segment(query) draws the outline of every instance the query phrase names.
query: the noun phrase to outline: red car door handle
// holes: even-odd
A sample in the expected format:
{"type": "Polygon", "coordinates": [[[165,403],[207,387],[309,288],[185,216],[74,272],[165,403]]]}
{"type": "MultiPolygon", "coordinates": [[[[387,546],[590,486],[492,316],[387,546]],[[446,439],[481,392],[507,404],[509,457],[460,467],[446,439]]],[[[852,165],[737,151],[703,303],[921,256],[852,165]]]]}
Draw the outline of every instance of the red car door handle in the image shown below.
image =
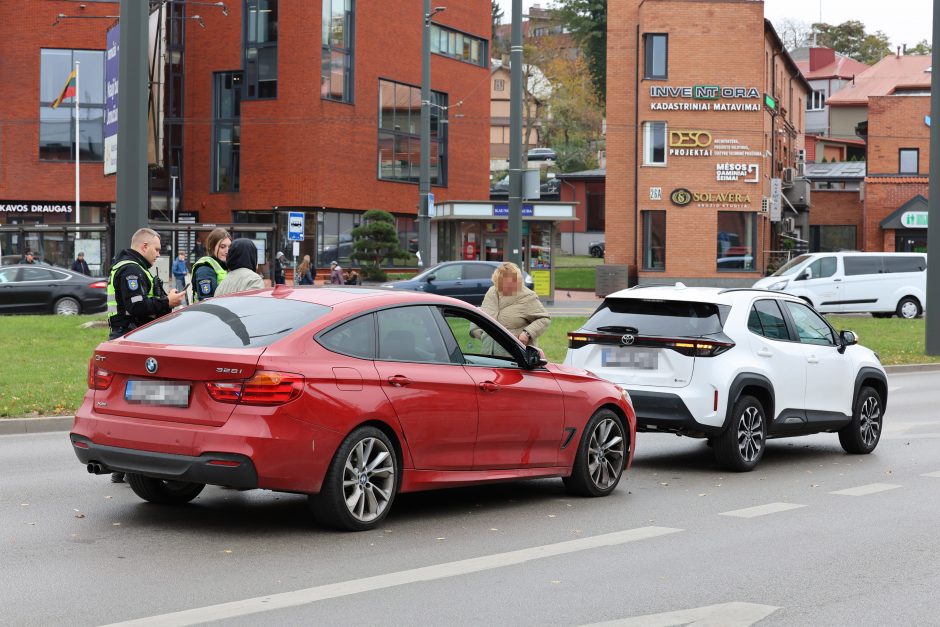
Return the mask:
{"type": "Polygon", "coordinates": [[[400,387],[409,385],[413,382],[408,378],[401,375],[395,375],[388,378],[389,383],[395,387],[400,387]]]}
{"type": "Polygon", "coordinates": [[[486,392],[494,392],[499,390],[500,386],[493,382],[490,381],[480,382],[479,385],[480,389],[486,392]]]}

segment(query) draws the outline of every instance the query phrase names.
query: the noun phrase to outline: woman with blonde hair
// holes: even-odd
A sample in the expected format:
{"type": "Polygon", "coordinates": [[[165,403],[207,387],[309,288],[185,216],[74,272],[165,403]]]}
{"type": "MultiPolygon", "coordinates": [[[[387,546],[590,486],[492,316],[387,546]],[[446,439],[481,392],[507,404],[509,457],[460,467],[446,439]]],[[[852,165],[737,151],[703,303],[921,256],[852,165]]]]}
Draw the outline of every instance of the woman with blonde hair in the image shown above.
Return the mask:
{"type": "MultiPolygon", "coordinates": [[[[492,276],[493,286],[487,291],[480,309],[495,319],[525,345],[537,345],[537,338],[550,326],[551,318],[535,292],[525,287],[521,271],[518,266],[509,261],[500,265],[492,276]]],[[[491,352],[495,350],[494,342],[487,336],[484,340],[484,350],[491,352]]],[[[475,327],[471,331],[472,336],[481,338],[484,334],[482,329],[475,327]]]]}
{"type": "Polygon", "coordinates": [[[311,260],[309,255],[304,255],[302,261],[298,266],[296,271],[295,282],[296,285],[314,285],[314,280],[311,271],[311,260]]]}

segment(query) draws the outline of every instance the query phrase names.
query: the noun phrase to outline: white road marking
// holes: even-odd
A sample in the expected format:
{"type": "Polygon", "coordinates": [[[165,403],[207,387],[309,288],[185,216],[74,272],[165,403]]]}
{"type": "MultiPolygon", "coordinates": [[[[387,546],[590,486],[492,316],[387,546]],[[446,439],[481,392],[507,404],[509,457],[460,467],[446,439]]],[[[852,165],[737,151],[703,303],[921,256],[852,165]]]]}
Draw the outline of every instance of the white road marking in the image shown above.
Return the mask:
{"type": "Polygon", "coordinates": [[[462,560],[331,584],[197,608],[113,624],[107,627],[126,626],[175,626],[190,625],[233,618],[257,613],[305,605],[319,601],[384,589],[407,584],[447,578],[525,563],[532,560],[559,556],[582,551],[658,537],[682,531],[675,528],[649,526],[606,534],[462,560]]]}
{"type": "Polygon", "coordinates": [[[935,471],[937,472],[933,472],[922,474],[921,476],[927,477],[931,477],[940,478],[940,471],[935,471]]]}
{"type": "Polygon", "coordinates": [[[894,489],[901,488],[902,486],[894,484],[878,483],[874,483],[861,486],[830,492],[830,494],[853,496],[863,496],[877,493],[894,489]]]}
{"type": "Polygon", "coordinates": [[[768,504],[720,513],[719,515],[746,518],[752,518],[770,514],[782,512],[804,507],[807,505],[777,502],[768,504]]]}
{"type": "Polygon", "coordinates": [[[671,627],[687,625],[697,627],[747,627],[760,621],[779,609],[780,607],[740,602],[727,603],[636,617],[595,624],[586,627],[671,627]]]}

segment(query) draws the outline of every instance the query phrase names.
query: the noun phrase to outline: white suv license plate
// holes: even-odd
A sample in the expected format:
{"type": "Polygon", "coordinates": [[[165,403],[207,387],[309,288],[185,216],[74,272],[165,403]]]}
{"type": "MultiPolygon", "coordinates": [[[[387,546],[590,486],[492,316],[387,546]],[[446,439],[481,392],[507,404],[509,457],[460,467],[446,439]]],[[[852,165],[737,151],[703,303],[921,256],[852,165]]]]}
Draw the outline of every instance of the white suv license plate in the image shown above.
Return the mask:
{"type": "Polygon", "coordinates": [[[126,385],[125,392],[125,401],[132,403],[179,407],[189,407],[190,384],[181,384],[164,381],[136,380],[129,380],[126,385]]]}
{"type": "Polygon", "coordinates": [[[647,370],[654,370],[658,369],[658,351],[621,347],[617,348],[604,348],[601,355],[603,367],[614,367],[647,370]]]}

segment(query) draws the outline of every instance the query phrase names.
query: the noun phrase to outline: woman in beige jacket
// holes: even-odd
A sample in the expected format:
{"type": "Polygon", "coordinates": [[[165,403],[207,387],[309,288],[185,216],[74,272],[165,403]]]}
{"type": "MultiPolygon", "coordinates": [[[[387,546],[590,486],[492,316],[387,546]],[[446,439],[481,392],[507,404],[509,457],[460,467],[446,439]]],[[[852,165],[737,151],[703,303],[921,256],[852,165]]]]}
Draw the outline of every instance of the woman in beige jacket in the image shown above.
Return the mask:
{"type": "MultiPolygon", "coordinates": [[[[525,287],[519,267],[512,263],[507,262],[500,265],[492,276],[493,286],[487,291],[480,309],[495,319],[525,345],[537,345],[537,339],[550,325],[551,319],[535,292],[525,287]]],[[[496,354],[494,343],[487,335],[484,339],[484,353],[496,354]]],[[[483,330],[475,327],[471,331],[472,336],[479,338],[484,336],[483,330]]]]}

